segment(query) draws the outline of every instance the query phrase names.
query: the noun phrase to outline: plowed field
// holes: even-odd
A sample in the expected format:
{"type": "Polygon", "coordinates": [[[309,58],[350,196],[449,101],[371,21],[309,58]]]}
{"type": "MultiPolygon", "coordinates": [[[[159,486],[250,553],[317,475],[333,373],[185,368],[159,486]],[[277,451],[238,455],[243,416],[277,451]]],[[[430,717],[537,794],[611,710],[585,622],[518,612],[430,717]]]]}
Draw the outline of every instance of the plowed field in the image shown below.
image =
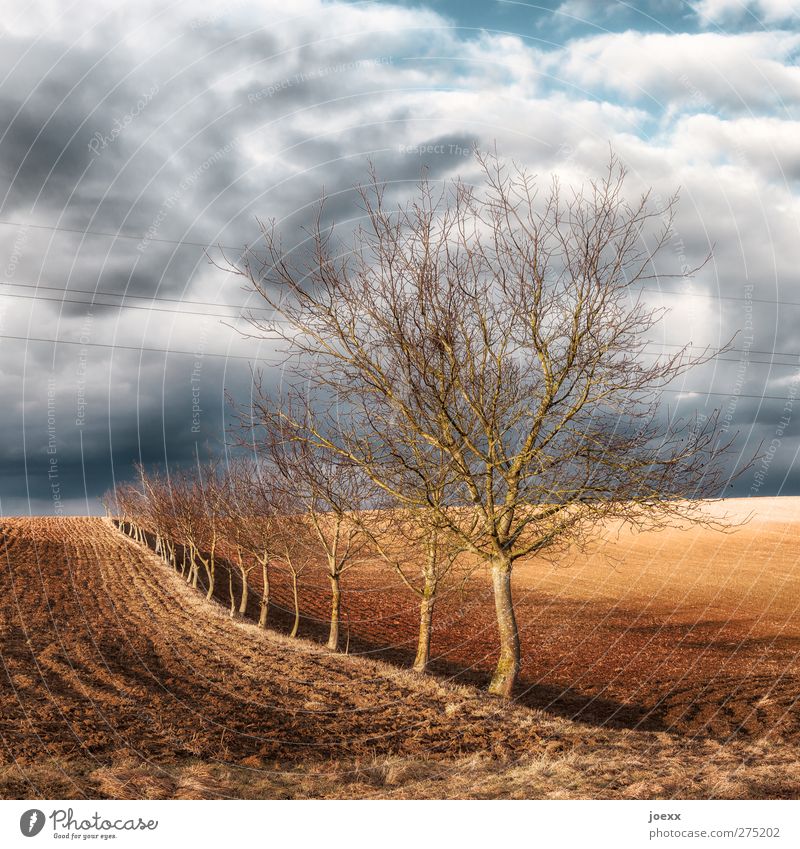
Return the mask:
{"type": "MultiPolygon", "coordinates": [[[[414,599],[402,597],[395,581],[375,566],[349,574],[346,597],[352,650],[378,659],[331,654],[309,640],[295,640],[228,618],[224,607],[208,602],[151,552],[126,538],[105,520],[89,518],[4,519],[0,525],[1,581],[0,614],[0,797],[64,797],[501,796],[778,796],[799,795],[796,704],[799,583],[793,539],[793,515],[762,518],[731,535],[625,536],[604,546],[598,555],[556,569],[544,563],[522,563],[515,577],[526,658],[519,705],[505,706],[472,688],[411,674],[380,660],[405,661],[416,629],[414,599]]],[[[478,682],[493,662],[494,634],[486,575],[476,573],[464,597],[452,591],[438,609],[434,648],[438,672],[478,682]]],[[[318,576],[303,587],[305,635],[322,634],[327,597],[318,576]]],[[[277,575],[273,623],[285,625],[286,587],[277,575]]]]}
{"type": "Polygon", "coordinates": [[[447,694],[434,686],[409,688],[367,664],[349,665],[305,642],[271,642],[251,626],[231,623],[145,549],[135,545],[98,518],[15,519],[3,522],[4,572],[0,632],[4,677],[0,726],[7,754],[18,760],[37,760],[46,753],[66,757],[78,752],[101,757],[124,748],[152,757],[184,753],[205,758],[246,759],[254,756],[303,760],[328,758],[343,754],[428,751],[450,755],[489,750],[494,746],[536,747],[539,739],[504,721],[497,705],[473,698],[474,717],[460,704],[457,718],[447,715],[447,694]]]}
{"type": "MultiPolygon", "coordinates": [[[[757,737],[767,732],[793,741],[800,738],[800,521],[800,498],[735,499],[708,507],[716,515],[727,515],[735,524],[732,530],[689,529],[637,534],[627,529],[607,529],[606,538],[588,554],[577,554],[558,563],[535,559],[515,566],[513,585],[523,647],[523,668],[518,700],[569,718],[599,724],[707,735],[717,739],[757,737]]],[[[404,662],[413,657],[417,628],[415,598],[390,572],[377,566],[346,572],[344,604],[355,650],[404,662]]],[[[465,588],[447,592],[436,612],[433,652],[435,669],[464,681],[483,683],[495,660],[497,644],[489,576],[479,570],[465,588]]],[[[302,609],[308,614],[301,634],[323,633],[329,598],[325,578],[309,576],[302,591],[302,609]]],[[[291,607],[288,580],[275,581],[276,596],[283,607],[291,607]]]]}

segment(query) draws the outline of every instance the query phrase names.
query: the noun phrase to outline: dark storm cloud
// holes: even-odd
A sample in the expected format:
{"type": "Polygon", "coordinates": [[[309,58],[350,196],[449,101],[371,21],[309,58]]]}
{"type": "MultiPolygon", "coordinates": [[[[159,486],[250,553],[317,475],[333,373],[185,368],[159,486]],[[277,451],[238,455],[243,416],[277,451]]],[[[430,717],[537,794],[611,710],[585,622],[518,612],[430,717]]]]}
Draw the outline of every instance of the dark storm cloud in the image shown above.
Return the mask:
{"type": "MultiPolygon", "coordinates": [[[[797,167],[795,127],[775,105],[778,95],[790,107],[800,99],[793,35],[781,32],[707,38],[690,6],[655,0],[633,11],[628,4],[548,3],[534,13],[520,4],[418,3],[247,3],[236,0],[205,13],[193,4],[90,4],[61,17],[36,2],[5,32],[0,60],[0,167],[3,183],[0,219],[24,225],[0,225],[0,260],[7,283],[0,307],[0,335],[71,342],[60,346],[2,338],[0,481],[2,509],[53,512],[49,465],[53,415],[61,499],[80,510],[134,462],[184,463],[225,443],[226,390],[246,401],[250,388],[249,360],[261,355],[267,383],[279,384],[272,341],[246,341],[230,325],[248,296],[239,281],[211,267],[201,246],[258,243],[256,216],[279,221],[287,245],[298,244],[322,191],[327,195],[326,215],[347,242],[348,225],[362,214],[353,185],[365,181],[371,159],[393,202],[402,202],[424,168],[433,180],[474,176],[475,165],[463,152],[497,142],[501,152],[545,175],[555,168],[568,180],[595,176],[612,140],[638,185],[654,185],[663,196],[682,183],[683,205],[661,267],[666,271],[701,261],[714,242],[716,258],[697,275],[698,291],[718,295],[789,299],[800,257],[792,215],[797,167]],[[646,44],[652,62],[637,63],[641,32],[662,33],[646,44]],[[658,114],[641,109],[655,94],[660,104],[658,114]],[[769,85],[754,88],[754,68],[769,85]]],[[[749,394],[782,397],[792,391],[791,369],[750,364],[740,378],[734,362],[687,377],[681,412],[716,401],[748,443],[773,440],[783,402],[748,400],[749,394]]],[[[677,300],[664,339],[718,345],[750,323],[753,350],[800,352],[795,311],[737,301],[677,300]]],[[[771,487],[793,463],[789,445],[797,435],[793,418],[767,479],[771,487]]]]}

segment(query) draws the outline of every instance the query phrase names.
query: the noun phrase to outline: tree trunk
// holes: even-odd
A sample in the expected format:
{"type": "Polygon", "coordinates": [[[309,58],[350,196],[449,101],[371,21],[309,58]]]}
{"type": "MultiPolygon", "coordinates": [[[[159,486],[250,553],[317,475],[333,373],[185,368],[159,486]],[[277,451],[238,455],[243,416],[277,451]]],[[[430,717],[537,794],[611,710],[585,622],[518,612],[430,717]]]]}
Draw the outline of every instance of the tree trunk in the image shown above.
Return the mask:
{"type": "Polygon", "coordinates": [[[210,553],[209,562],[210,571],[209,582],[209,586],[206,598],[212,600],[215,587],[216,570],[215,551],[215,546],[213,545],[210,553]]]}
{"type": "Polygon", "coordinates": [[[230,562],[227,566],[229,590],[229,617],[233,619],[236,614],[236,608],[233,584],[233,573],[230,562]]]}
{"type": "Polygon", "coordinates": [[[429,588],[426,580],[426,584],[420,604],[420,621],[417,651],[412,671],[424,673],[427,669],[430,658],[430,651],[432,628],[432,621],[435,599],[435,593],[429,593],[429,588]]]}
{"type": "Polygon", "coordinates": [[[268,569],[268,559],[261,560],[262,570],[262,590],[259,621],[259,627],[266,628],[268,619],[269,601],[269,595],[270,589],[268,569]]]}
{"type": "Polygon", "coordinates": [[[207,558],[205,558],[197,551],[196,556],[202,564],[207,577],[207,586],[206,599],[211,600],[212,599],[215,587],[215,564],[213,555],[211,555],[207,558]]]}
{"type": "Polygon", "coordinates": [[[513,606],[511,586],[511,564],[506,560],[497,559],[492,562],[492,576],[496,614],[500,645],[499,659],[489,687],[489,692],[507,699],[511,698],[520,667],[520,646],[518,629],[513,606]]]}
{"type": "Polygon", "coordinates": [[[298,634],[300,614],[299,609],[298,588],[297,573],[292,569],[292,585],[295,617],[293,627],[289,637],[295,638],[298,634]]]}
{"type": "Polygon", "coordinates": [[[340,576],[337,572],[329,573],[329,577],[331,585],[331,613],[329,637],[327,644],[327,648],[337,652],[339,646],[339,638],[340,622],[341,600],[340,576]]]}
{"type": "Polygon", "coordinates": [[[248,572],[243,567],[240,568],[242,584],[241,601],[240,599],[239,611],[240,615],[244,616],[246,615],[249,596],[248,577],[248,572]]]}
{"type": "Polygon", "coordinates": [[[432,619],[437,590],[437,577],[438,537],[435,530],[429,537],[426,544],[427,552],[425,565],[423,571],[424,582],[420,606],[420,620],[417,651],[413,667],[414,672],[423,673],[427,670],[430,659],[430,649],[432,630],[432,619]]]}

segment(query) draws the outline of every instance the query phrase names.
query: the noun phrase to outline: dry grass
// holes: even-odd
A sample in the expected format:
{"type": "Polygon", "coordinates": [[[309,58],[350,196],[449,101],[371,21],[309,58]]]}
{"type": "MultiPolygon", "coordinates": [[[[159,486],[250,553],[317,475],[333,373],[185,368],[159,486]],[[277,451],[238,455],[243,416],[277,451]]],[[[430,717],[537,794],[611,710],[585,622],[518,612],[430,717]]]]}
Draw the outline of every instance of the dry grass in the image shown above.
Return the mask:
{"type": "Polygon", "coordinates": [[[400,799],[615,799],[783,799],[800,797],[800,752],[765,743],[721,745],[712,741],[684,741],[666,734],[613,732],[587,740],[578,738],[568,752],[497,758],[482,753],[449,760],[391,757],[285,766],[276,763],[245,766],[196,762],[156,765],[127,760],[115,765],[92,770],[80,761],[45,767],[7,768],[0,769],[0,794],[3,798],[70,797],[133,799],[221,799],[385,798],[400,799]]]}
{"type": "Polygon", "coordinates": [[[90,774],[101,796],[108,798],[127,800],[144,799],[164,799],[174,797],[176,788],[173,777],[160,768],[131,759],[115,765],[101,768],[90,774]]]}

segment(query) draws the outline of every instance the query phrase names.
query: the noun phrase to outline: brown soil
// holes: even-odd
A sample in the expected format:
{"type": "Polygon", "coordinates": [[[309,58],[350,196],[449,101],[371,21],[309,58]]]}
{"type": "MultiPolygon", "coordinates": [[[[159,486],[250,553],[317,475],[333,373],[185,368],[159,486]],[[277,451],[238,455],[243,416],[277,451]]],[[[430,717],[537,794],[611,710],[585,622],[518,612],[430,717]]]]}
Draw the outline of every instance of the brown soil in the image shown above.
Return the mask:
{"type": "MultiPolygon", "coordinates": [[[[700,528],[642,534],[614,527],[590,553],[574,555],[557,564],[537,559],[515,565],[513,587],[523,647],[523,667],[517,700],[568,718],[599,724],[713,736],[717,739],[757,737],[766,733],[797,741],[800,737],[800,551],[795,541],[800,520],[800,498],[730,500],[708,508],[737,522],[753,517],[726,533],[700,528]]],[[[416,599],[389,570],[376,566],[346,572],[344,604],[353,650],[403,663],[412,661],[417,629],[416,599]]],[[[434,670],[460,681],[484,684],[496,658],[496,635],[489,575],[479,569],[464,591],[454,588],[444,595],[436,611],[433,642],[434,670]]],[[[323,636],[329,593],[323,576],[310,575],[302,589],[303,635],[323,636]]],[[[274,594],[281,608],[291,607],[288,579],[279,575],[274,594]]]]}
{"type": "MultiPolygon", "coordinates": [[[[653,797],[794,798],[800,795],[797,706],[800,576],[793,540],[799,501],[784,498],[733,534],[692,531],[622,536],[557,568],[542,562],[521,563],[514,574],[526,663],[517,705],[505,706],[474,688],[449,684],[442,675],[480,684],[494,661],[495,637],[487,578],[477,572],[464,596],[453,590],[439,606],[434,641],[438,678],[423,678],[372,657],[406,663],[412,652],[416,628],[415,600],[383,568],[362,568],[347,574],[345,599],[351,650],[369,657],[342,657],[312,643],[230,620],[224,607],[206,601],[154,555],[97,518],[7,519],[0,526],[2,565],[0,608],[0,797],[234,798],[333,797],[653,797]]],[[[303,635],[323,637],[328,598],[323,576],[310,575],[303,588],[303,635]]],[[[276,575],[272,624],[286,628],[290,598],[285,576],[276,575]]]]}
{"type": "Polygon", "coordinates": [[[2,524],[3,584],[0,596],[0,647],[3,665],[0,683],[0,731],[4,745],[0,763],[39,763],[42,759],[88,756],[102,763],[126,753],[152,760],[181,758],[255,763],[265,759],[307,762],[332,758],[424,753],[447,757],[473,752],[540,750],[542,742],[533,722],[506,721],[514,711],[466,689],[445,688],[435,681],[419,681],[384,664],[352,661],[347,663],[309,642],[288,640],[230,620],[219,606],[209,604],[150,552],[127,539],[101,519],[81,518],[6,519],[2,524]]]}

